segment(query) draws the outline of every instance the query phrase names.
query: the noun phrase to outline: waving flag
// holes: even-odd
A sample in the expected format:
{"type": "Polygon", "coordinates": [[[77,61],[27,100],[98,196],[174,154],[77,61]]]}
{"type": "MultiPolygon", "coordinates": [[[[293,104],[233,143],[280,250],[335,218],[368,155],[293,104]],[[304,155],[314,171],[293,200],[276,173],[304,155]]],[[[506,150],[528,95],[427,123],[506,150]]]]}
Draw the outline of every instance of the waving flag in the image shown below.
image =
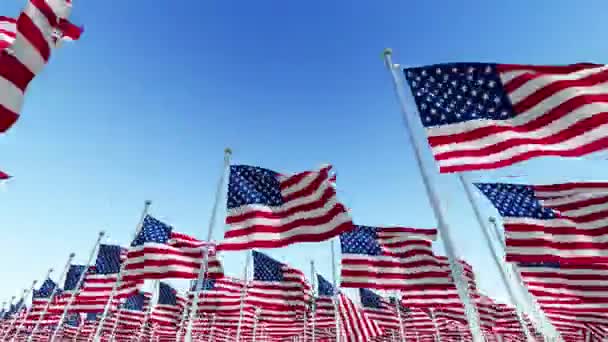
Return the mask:
{"type": "Polygon", "coordinates": [[[32,299],[32,306],[26,320],[27,323],[32,324],[36,324],[36,322],[40,321],[40,323],[46,325],[59,322],[59,315],[50,311],[45,312],[49,303],[51,304],[56,300],[56,296],[60,294],[61,290],[55,282],[49,278],[47,278],[38,290],[33,290],[32,299]]]}
{"type": "Polygon", "coordinates": [[[1,182],[10,178],[11,177],[7,174],[1,171],[0,172],[0,182],[1,182]]]}
{"type": "MultiPolygon", "coordinates": [[[[89,268],[85,276],[82,287],[75,300],[73,311],[88,312],[94,313],[103,311],[118,277],[120,270],[122,260],[126,257],[127,250],[121,246],[101,244],[98,251],[95,266],[89,268]]],[[[139,288],[143,285],[143,280],[135,281],[128,281],[123,279],[118,287],[117,291],[114,295],[114,301],[124,299],[137,293],[139,288]]],[[[117,302],[112,304],[117,306],[117,302]]]]}
{"type": "Polygon", "coordinates": [[[255,251],[253,251],[254,278],[247,293],[247,303],[257,307],[266,308],[277,308],[286,310],[303,311],[307,305],[311,289],[305,278],[304,274],[300,271],[273,259],[265,254],[255,251]]]}
{"type": "Polygon", "coordinates": [[[439,164],[441,172],[455,172],[499,168],[536,157],[543,156],[578,157],[604,149],[608,146],[608,115],[605,107],[608,97],[608,88],[606,84],[608,66],[586,63],[562,66],[543,66],[479,63],[454,63],[404,69],[405,74],[413,94],[435,158],[439,164]]]}
{"type": "Polygon", "coordinates": [[[205,248],[209,248],[207,276],[211,278],[217,278],[223,276],[223,270],[212,244],[198,240],[185,234],[175,232],[172,227],[148,215],[144,218],[141,231],[131,245],[125,263],[125,272],[123,276],[124,280],[165,279],[169,278],[196,279],[203,262],[205,248]]]}
{"type": "Polygon", "coordinates": [[[318,297],[315,298],[315,326],[318,333],[322,333],[326,330],[330,330],[335,339],[335,315],[334,298],[336,294],[334,286],[321,275],[317,274],[318,293],[318,297]]]}
{"type": "MultiPolygon", "coordinates": [[[[66,6],[67,0],[29,0],[26,7],[17,20],[16,27],[17,34],[9,50],[5,49],[0,51],[0,133],[7,131],[17,120],[22,108],[26,89],[33,78],[39,73],[49,60],[51,54],[52,42],[49,38],[60,28],[58,24],[62,21],[60,13],[66,6]]],[[[8,34],[4,33],[5,40],[8,34]]]]}
{"type": "MultiPolygon", "coordinates": [[[[363,309],[369,318],[374,321],[384,330],[399,330],[399,322],[396,305],[394,301],[390,301],[384,298],[370,290],[361,288],[359,291],[360,298],[363,309]]],[[[404,312],[402,317],[407,317],[404,312]]]]}
{"type": "Polygon", "coordinates": [[[232,165],[230,169],[227,204],[228,211],[226,221],[228,228],[224,236],[225,240],[217,248],[223,250],[240,250],[256,248],[276,248],[299,242],[317,242],[326,240],[352,228],[352,221],[346,209],[336,198],[336,191],[330,176],[331,165],[316,171],[304,172],[287,176],[264,168],[242,165],[232,165]]]}
{"type": "MultiPolygon", "coordinates": [[[[239,312],[243,288],[245,285],[243,281],[238,279],[227,277],[223,277],[218,279],[205,279],[203,283],[202,289],[198,294],[199,298],[198,307],[200,314],[207,313],[214,313],[218,311],[222,311],[239,312]]],[[[191,297],[195,296],[194,292],[191,292],[190,298],[191,297]]],[[[191,298],[188,305],[191,306],[191,298]]]]}
{"type": "Polygon", "coordinates": [[[608,224],[606,220],[608,216],[608,183],[585,182],[587,183],[570,183],[550,185],[528,185],[497,183],[477,183],[477,187],[492,203],[503,218],[506,236],[506,257],[509,262],[541,262],[562,261],[572,263],[602,263],[608,261],[608,224]]]}
{"type": "Polygon", "coordinates": [[[400,233],[394,229],[388,229],[364,226],[356,226],[353,230],[340,234],[342,254],[341,286],[349,288],[371,288],[385,290],[401,289],[409,285],[420,284],[418,285],[445,284],[451,283],[449,270],[445,268],[442,262],[433,254],[431,241],[418,239],[410,239],[410,235],[416,238],[423,236],[435,236],[428,232],[434,230],[422,230],[418,233],[409,232],[405,233],[400,233]]]}
{"type": "Polygon", "coordinates": [[[179,303],[178,298],[177,291],[169,285],[163,282],[159,282],[159,291],[158,302],[152,310],[150,318],[150,322],[162,325],[167,325],[176,326],[180,320],[182,311],[184,307],[184,303],[179,303]]]}

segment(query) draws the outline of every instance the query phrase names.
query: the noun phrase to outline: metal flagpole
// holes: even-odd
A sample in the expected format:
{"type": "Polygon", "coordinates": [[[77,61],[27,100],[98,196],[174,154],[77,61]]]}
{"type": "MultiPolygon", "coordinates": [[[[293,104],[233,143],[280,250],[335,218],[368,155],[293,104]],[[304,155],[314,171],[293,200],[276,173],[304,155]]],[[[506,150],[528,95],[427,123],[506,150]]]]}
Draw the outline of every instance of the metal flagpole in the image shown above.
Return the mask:
{"type": "Polygon", "coordinates": [[[433,309],[431,308],[430,307],[429,311],[434,328],[435,332],[436,340],[436,342],[441,342],[441,339],[440,330],[438,326],[437,322],[435,318],[435,314],[433,309]]]}
{"type": "Polygon", "coordinates": [[[261,309],[259,308],[258,307],[255,311],[254,323],[253,328],[253,332],[252,341],[256,341],[256,336],[257,328],[259,320],[259,316],[261,313],[261,309]]]}
{"type": "Polygon", "coordinates": [[[211,321],[211,326],[210,326],[208,342],[212,342],[214,338],[214,333],[216,317],[217,317],[216,314],[212,314],[213,317],[211,321]]]}
{"type": "Polygon", "coordinates": [[[47,303],[42,313],[39,317],[30,335],[27,340],[28,342],[32,342],[35,334],[37,332],[40,325],[43,320],[49,309],[53,305],[53,301],[57,293],[61,283],[63,283],[70,267],[72,261],[76,253],[70,253],[69,257],[64,268],[64,270],[59,279],[58,282],[51,292],[47,303]]]}
{"type": "Polygon", "coordinates": [[[110,336],[109,340],[110,342],[114,342],[115,340],[115,334],[119,324],[121,318],[122,312],[121,306],[120,302],[119,302],[117,311],[115,321],[110,332],[110,336]]]}
{"type": "Polygon", "coordinates": [[[492,241],[485,223],[479,208],[475,200],[473,192],[470,182],[466,181],[463,174],[459,174],[459,179],[465,190],[466,195],[472,207],[480,229],[482,231],[484,239],[488,248],[490,249],[493,259],[495,265],[498,270],[511,302],[515,307],[516,314],[520,325],[527,342],[534,342],[523,318],[523,306],[518,297],[516,297],[514,290],[506,272],[506,265],[504,265],[492,241]]]}
{"type": "Polygon", "coordinates": [[[397,314],[399,326],[399,330],[401,341],[405,341],[406,335],[405,336],[404,324],[401,311],[401,295],[399,292],[398,295],[395,299],[395,303],[397,314]]]}
{"type": "MultiPolygon", "coordinates": [[[[208,244],[210,243],[213,235],[213,231],[216,224],[216,216],[220,200],[224,186],[225,175],[230,164],[230,159],[232,152],[230,148],[226,148],[224,151],[224,162],[221,175],[218,182],[208,228],[207,241],[208,244]]],[[[209,245],[206,245],[204,249],[203,261],[199,271],[195,287],[195,292],[199,292],[202,288],[203,282],[206,276],[208,267],[209,251],[209,245]]],[[[190,311],[190,315],[186,332],[185,342],[192,342],[192,328],[194,319],[198,310],[199,296],[197,295],[193,297],[192,308],[190,311]]]]}
{"type": "Polygon", "coordinates": [[[339,309],[339,293],[337,285],[337,271],[336,266],[335,247],[335,243],[336,237],[331,240],[331,247],[332,269],[332,279],[335,293],[333,297],[334,311],[335,321],[336,337],[336,341],[339,342],[342,340],[341,335],[341,329],[339,309]]]}
{"type": "Polygon", "coordinates": [[[592,335],[591,330],[587,329],[586,333],[585,342],[591,342],[592,340],[592,335]]]}
{"type": "Polygon", "coordinates": [[[88,260],[85,268],[79,278],[73,292],[70,297],[66,305],[57,325],[54,330],[49,342],[54,342],[58,332],[62,326],[68,313],[70,308],[73,304],[82,284],[86,275],[88,267],[90,266],[96,253],[102,239],[105,234],[105,231],[100,231],[97,239],[92,249],[88,260]]]}
{"type": "MultiPolygon", "coordinates": [[[[8,318],[7,313],[10,312],[11,307],[13,304],[13,302],[16,298],[16,296],[12,296],[10,301],[9,301],[7,310],[8,312],[3,312],[3,316],[2,318],[4,321],[7,316],[8,318]]],[[[2,340],[1,338],[3,338],[6,332],[6,328],[7,330],[10,326],[10,322],[9,325],[9,327],[3,327],[2,331],[1,329],[0,331],[0,340],[2,340]]],[[[24,290],[24,294],[25,294],[27,290],[24,290]]],[[[4,310],[4,306],[5,302],[3,305],[3,308],[4,310]]]]}
{"type": "Polygon", "coordinates": [[[311,273],[312,291],[311,314],[311,328],[312,341],[315,342],[316,340],[316,287],[317,289],[316,280],[316,274],[315,270],[314,261],[311,260],[310,265],[311,263],[311,273]]]}
{"type": "Polygon", "coordinates": [[[241,293],[239,313],[239,319],[237,325],[236,337],[236,341],[240,340],[242,324],[244,314],[244,310],[245,298],[247,293],[248,283],[248,274],[249,264],[251,260],[252,256],[252,251],[248,251],[247,254],[244,268],[244,272],[243,281],[244,281],[243,288],[241,293]]]}
{"type": "MultiPolygon", "coordinates": [[[[104,323],[105,320],[110,310],[115,295],[121,283],[124,270],[124,263],[121,263],[120,269],[117,278],[116,282],[114,284],[108,300],[105,305],[104,310],[101,316],[94,335],[93,340],[95,342],[99,341],[104,323]]],[[[144,208],[141,215],[139,222],[136,227],[134,235],[132,241],[137,237],[143,225],[143,221],[147,214],[152,201],[146,200],[144,203],[144,208]]]]}
{"type": "MultiPolygon", "coordinates": [[[[184,324],[186,324],[186,320],[188,316],[189,308],[188,301],[187,299],[184,305],[182,313],[178,327],[178,330],[176,336],[176,341],[181,341],[182,333],[184,329],[184,324]]],[[[193,298],[196,294],[194,292],[189,291],[193,294],[193,298]]],[[[189,298],[188,292],[186,294],[186,298],[190,299],[189,298]]]]}
{"type": "MultiPolygon", "coordinates": [[[[13,327],[19,317],[19,313],[25,304],[26,307],[26,311],[18,326],[17,326],[15,335],[20,331],[31,309],[31,307],[28,308],[25,303],[30,293],[32,293],[37,283],[37,280],[34,280],[30,288],[24,290],[23,296],[23,300],[20,305],[16,308],[16,312],[11,322],[7,331],[3,336],[2,341],[9,337],[10,331],[13,327]]],[[[52,267],[47,273],[46,277],[43,279],[47,279],[53,271],[52,267]]],[[[11,341],[16,337],[14,335],[11,341]]]]}
{"type": "Polygon", "coordinates": [[[442,238],[460,299],[463,303],[474,342],[482,342],[484,341],[481,331],[479,319],[476,308],[472,303],[469,293],[468,285],[462,282],[463,269],[456,256],[455,247],[448,223],[444,216],[441,206],[438,192],[431,178],[430,172],[424,167],[422,154],[423,148],[420,142],[414,135],[414,121],[412,116],[407,114],[407,109],[404,90],[402,84],[402,77],[392,61],[392,49],[384,49],[384,58],[385,64],[391,74],[394,85],[395,92],[400,103],[404,124],[409,136],[410,142],[414,150],[416,159],[428,197],[438,223],[438,229],[442,238]]]}
{"type": "Polygon", "coordinates": [[[158,297],[160,293],[160,289],[159,288],[160,284],[160,280],[155,280],[154,283],[153,288],[153,292],[152,297],[149,304],[144,316],[144,320],[137,336],[137,341],[140,341],[145,331],[146,325],[149,319],[152,312],[153,304],[154,302],[158,303],[158,297]]]}
{"type": "MultiPolygon", "coordinates": [[[[563,341],[560,333],[553,325],[548,318],[537,304],[533,295],[529,292],[522,279],[520,273],[516,270],[512,264],[510,264],[510,273],[514,278],[522,295],[526,299],[525,303],[529,306],[530,311],[534,314],[536,320],[541,323],[545,337],[545,340],[552,339],[556,339],[559,341],[563,341]]],[[[496,241],[498,241],[499,245],[504,251],[506,248],[505,240],[503,234],[500,232],[495,218],[489,216],[490,227],[487,227],[489,234],[493,235],[496,241]]]]}

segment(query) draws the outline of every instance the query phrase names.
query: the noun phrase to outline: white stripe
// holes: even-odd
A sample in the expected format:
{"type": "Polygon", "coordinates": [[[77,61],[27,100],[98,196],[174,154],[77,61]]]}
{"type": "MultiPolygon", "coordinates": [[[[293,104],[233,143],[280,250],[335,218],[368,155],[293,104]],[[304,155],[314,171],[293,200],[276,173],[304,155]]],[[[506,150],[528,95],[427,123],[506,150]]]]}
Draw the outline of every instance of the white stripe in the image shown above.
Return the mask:
{"type": "Polygon", "coordinates": [[[500,78],[503,84],[507,83],[513,79],[519,76],[529,72],[534,73],[534,71],[532,70],[513,70],[515,71],[501,72],[500,74],[500,78]]]}
{"type": "MultiPolygon", "coordinates": [[[[322,171],[318,171],[316,172],[311,172],[304,177],[298,182],[293,184],[289,187],[281,190],[282,197],[286,197],[304,189],[311,185],[321,174],[322,171]]],[[[291,176],[283,176],[279,177],[280,182],[283,183],[295,176],[291,176]]],[[[323,178],[323,183],[327,182],[328,176],[323,178]]],[[[324,187],[323,186],[322,182],[320,187],[324,187]]]]}
{"type": "MultiPolygon", "coordinates": [[[[522,225],[531,225],[550,228],[558,228],[565,227],[569,229],[574,228],[579,229],[583,235],[585,230],[592,230],[608,226],[608,218],[600,219],[583,223],[576,223],[570,219],[564,218],[542,219],[537,219],[526,217],[510,217],[506,216],[503,218],[505,225],[515,224],[522,225]]],[[[512,232],[507,229],[506,234],[513,234],[516,232],[512,232]]]]}
{"type": "MultiPolygon", "coordinates": [[[[608,194],[608,180],[603,182],[597,182],[596,186],[592,187],[575,187],[570,189],[558,190],[549,190],[543,191],[535,190],[536,197],[541,198],[547,198],[543,201],[549,201],[550,198],[555,198],[552,200],[567,199],[574,195],[580,196],[588,194],[608,194]]],[[[589,182],[585,182],[581,184],[589,185],[595,183],[589,182]]],[[[554,203],[560,203],[559,201],[554,203]]]]}
{"type": "MultiPolygon", "coordinates": [[[[577,194],[565,195],[562,197],[557,197],[550,199],[542,199],[538,200],[545,206],[550,207],[555,207],[567,205],[574,205],[578,204],[583,201],[588,201],[586,200],[593,199],[604,198],[608,199],[608,190],[607,190],[600,194],[599,189],[595,193],[591,191],[588,193],[581,193],[577,194]]],[[[536,197],[539,197],[537,193],[535,192],[536,197]]]]}

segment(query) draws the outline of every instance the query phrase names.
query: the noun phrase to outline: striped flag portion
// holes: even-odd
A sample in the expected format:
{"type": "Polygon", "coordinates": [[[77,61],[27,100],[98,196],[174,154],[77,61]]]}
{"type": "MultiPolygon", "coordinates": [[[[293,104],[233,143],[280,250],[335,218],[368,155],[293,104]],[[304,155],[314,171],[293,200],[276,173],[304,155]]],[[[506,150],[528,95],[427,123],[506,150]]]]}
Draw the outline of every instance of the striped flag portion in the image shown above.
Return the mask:
{"type": "Polygon", "coordinates": [[[389,302],[389,300],[383,298],[379,295],[368,289],[359,289],[359,294],[362,307],[368,318],[376,323],[384,330],[399,330],[399,322],[396,307],[396,305],[389,302]]]}
{"type": "Polygon", "coordinates": [[[166,279],[171,278],[196,279],[203,263],[205,248],[209,249],[207,276],[211,278],[222,277],[223,269],[212,244],[198,240],[185,234],[176,232],[172,227],[148,215],[144,218],[141,231],[132,243],[127,255],[123,277],[124,281],[134,281],[148,279],[166,279]]]}
{"type": "Polygon", "coordinates": [[[338,296],[338,303],[340,322],[342,327],[341,334],[346,342],[353,342],[366,341],[376,337],[382,335],[383,331],[377,324],[368,317],[368,315],[349,298],[341,292],[338,296]]]}
{"type": "Polygon", "coordinates": [[[11,46],[14,41],[16,37],[17,27],[17,21],[16,19],[4,16],[0,16],[0,50],[4,50],[6,48],[11,46]]]}
{"type": "Polygon", "coordinates": [[[179,323],[185,302],[177,300],[179,297],[176,290],[169,285],[163,282],[159,282],[159,292],[157,304],[154,306],[150,315],[150,322],[154,324],[175,326],[179,323]]]}
{"type": "Polygon", "coordinates": [[[318,242],[328,239],[352,228],[352,221],[345,207],[337,200],[335,187],[330,175],[331,165],[316,171],[303,172],[293,175],[285,175],[260,167],[241,165],[232,165],[230,169],[227,204],[227,215],[226,222],[228,226],[224,236],[225,240],[217,248],[221,250],[239,250],[257,248],[276,248],[299,242],[318,242]]]}
{"type": "Polygon", "coordinates": [[[188,306],[191,306],[191,302],[194,295],[199,295],[199,300],[198,305],[199,315],[202,315],[206,313],[216,313],[220,311],[238,312],[240,308],[240,304],[244,286],[244,282],[238,279],[227,277],[223,277],[218,279],[205,279],[203,285],[202,289],[199,293],[192,292],[189,294],[189,298],[188,306]]]}
{"type": "Polygon", "coordinates": [[[456,172],[498,168],[541,156],[579,157],[605,148],[608,144],[608,117],[606,106],[608,99],[608,89],[606,85],[608,66],[585,63],[562,66],[543,66],[481,63],[452,63],[404,69],[405,75],[413,94],[434,155],[442,172],[456,172]]]}
{"type": "Polygon", "coordinates": [[[477,183],[477,187],[492,203],[503,218],[506,237],[506,257],[508,261],[532,263],[559,261],[571,263],[602,263],[608,261],[608,182],[581,182],[547,185],[531,185],[496,183],[477,183]]]}
{"type": "Polygon", "coordinates": [[[7,180],[11,177],[8,174],[2,171],[0,171],[0,182],[5,181],[3,180],[7,180]]]}
{"type": "Polygon", "coordinates": [[[353,230],[340,234],[342,254],[341,287],[350,288],[370,288],[384,290],[398,290],[411,285],[436,284],[449,284],[451,281],[449,277],[449,269],[445,268],[442,262],[433,254],[431,241],[418,238],[422,236],[429,236],[434,237],[437,233],[433,230],[417,230],[421,233],[407,232],[396,232],[392,229],[363,226],[355,226],[353,230]],[[416,239],[410,239],[411,235],[416,239]]]}
{"type": "Polygon", "coordinates": [[[25,91],[33,78],[39,73],[49,60],[53,43],[53,36],[59,28],[60,17],[66,17],[60,14],[70,1],[66,0],[29,0],[26,7],[17,20],[16,27],[17,33],[9,51],[5,49],[0,52],[0,133],[5,132],[16,122],[22,109],[25,91]]]}

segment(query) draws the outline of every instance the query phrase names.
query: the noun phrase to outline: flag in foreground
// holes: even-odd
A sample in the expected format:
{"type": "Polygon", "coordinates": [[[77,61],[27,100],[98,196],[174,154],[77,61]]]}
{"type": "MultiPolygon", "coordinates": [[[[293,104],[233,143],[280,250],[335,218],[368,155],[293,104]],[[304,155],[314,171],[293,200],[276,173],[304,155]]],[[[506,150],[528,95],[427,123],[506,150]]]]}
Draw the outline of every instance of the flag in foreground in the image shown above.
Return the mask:
{"type": "Polygon", "coordinates": [[[477,183],[477,187],[493,204],[503,218],[506,237],[506,259],[512,262],[546,262],[557,261],[583,263],[604,263],[608,261],[608,225],[605,219],[608,215],[608,183],[571,183],[548,185],[531,185],[496,183],[477,183]]]}
{"type": "Polygon", "coordinates": [[[425,127],[432,150],[442,172],[455,172],[499,168],[539,156],[579,157],[608,147],[608,85],[608,66],[592,64],[578,64],[563,66],[545,66],[475,63],[454,63],[404,69],[406,78],[412,90],[422,123],[425,127]]]}
{"type": "Polygon", "coordinates": [[[352,221],[346,209],[336,198],[336,191],[330,176],[331,165],[316,171],[304,172],[287,176],[264,168],[242,165],[232,165],[230,169],[227,204],[228,211],[226,221],[228,228],[225,234],[225,240],[217,248],[223,250],[239,250],[257,248],[276,248],[299,242],[317,242],[326,240],[352,228],[352,221]]]}

